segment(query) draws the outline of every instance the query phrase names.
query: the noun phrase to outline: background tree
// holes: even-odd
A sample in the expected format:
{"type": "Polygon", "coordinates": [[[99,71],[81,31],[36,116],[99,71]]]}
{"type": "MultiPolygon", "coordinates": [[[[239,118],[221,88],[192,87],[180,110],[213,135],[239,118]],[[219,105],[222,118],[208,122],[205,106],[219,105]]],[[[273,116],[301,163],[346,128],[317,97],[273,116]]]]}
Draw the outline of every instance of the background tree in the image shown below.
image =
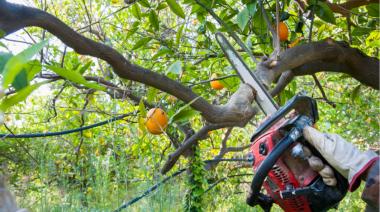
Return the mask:
{"type": "MultiPolygon", "coordinates": [[[[4,94],[0,108],[5,114],[3,132],[7,134],[42,132],[41,137],[35,139],[23,138],[10,139],[11,135],[6,135],[0,146],[0,160],[7,165],[11,183],[24,208],[93,208],[110,210],[155,182],[176,166],[180,168],[190,167],[187,172],[190,184],[184,185],[181,179],[161,189],[147,201],[158,202],[152,206],[167,210],[182,203],[177,200],[185,197],[185,209],[219,209],[226,207],[238,209],[244,207],[244,194],[250,177],[244,175],[252,172],[248,162],[228,163],[217,161],[201,162],[207,159],[244,158],[249,149],[249,138],[262,117],[256,107],[252,107],[254,92],[247,85],[242,85],[215,42],[214,35],[217,30],[228,34],[247,62],[271,90],[280,105],[303,89],[318,100],[321,114],[320,128],[342,134],[363,148],[378,148],[377,141],[379,129],[378,117],[379,61],[379,2],[354,0],[345,2],[311,1],[205,1],[201,0],[129,1],[101,1],[93,0],[52,2],[42,1],[29,2],[29,6],[21,6],[0,0],[0,28],[2,32],[0,63],[3,79],[2,85],[4,94]],[[164,133],[159,136],[150,135],[145,128],[146,109],[160,107],[167,114],[169,123],[164,133]],[[57,132],[77,128],[73,134],[48,137],[42,133],[57,132]],[[109,120],[101,127],[86,129],[87,126],[116,116],[124,121],[109,120]],[[216,185],[227,180],[226,189],[221,189],[216,185]],[[21,53],[14,50],[21,45],[26,45],[21,53]],[[210,82],[215,85],[216,80],[222,85],[210,87],[210,82]],[[230,198],[221,204],[227,193],[230,198]],[[188,190],[187,195],[181,195],[183,189],[188,190]],[[284,30],[288,28],[288,36],[284,36],[284,30]],[[213,195],[202,195],[212,191],[213,195]],[[206,189],[211,185],[213,191],[206,189]]],[[[363,207],[358,197],[354,195],[355,207],[363,207]]],[[[148,207],[141,204],[137,208],[148,207]]]]}

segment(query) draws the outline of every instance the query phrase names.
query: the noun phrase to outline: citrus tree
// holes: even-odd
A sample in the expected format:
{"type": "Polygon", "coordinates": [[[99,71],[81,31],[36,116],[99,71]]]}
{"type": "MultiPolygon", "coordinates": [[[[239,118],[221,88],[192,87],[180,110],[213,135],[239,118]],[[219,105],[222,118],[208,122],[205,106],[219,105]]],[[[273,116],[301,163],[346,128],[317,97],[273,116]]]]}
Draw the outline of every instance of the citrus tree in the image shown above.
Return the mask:
{"type": "MultiPolygon", "coordinates": [[[[247,154],[249,150],[249,137],[264,117],[253,104],[255,92],[249,85],[242,84],[215,41],[215,33],[219,31],[228,36],[247,63],[267,87],[280,105],[300,91],[305,90],[318,101],[321,119],[318,125],[320,129],[341,134],[364,149],[378,148],[379,124],[378,108],[380,31],[379,26],[379,3],[373,0],[324,1],[318,0],[277,1],[247,0],[238,1],[218,0],[159,0],[155,1],[135,0],[27,1],[24,6],[0,0],[0,69],[2,76],[1,90],[2,140],[0,144],[0,159],[18,200],[22,206],[43,211],[50,209],[87,209],[110,210],[139,194],[155,183],[168,180],[165,175],[185,173],[182,178],[174,179],[156,194],[133,206],[137,210],[165,210],[181,208],[185,210],[220,210],[224,208],[245,209],[244,198],[252,173],[247,154]]],[[[364,208],[356,192],[347,198],[342,207],[364,208]]],[[[153,186],[146,194],[158,188],[153,186]]]]}

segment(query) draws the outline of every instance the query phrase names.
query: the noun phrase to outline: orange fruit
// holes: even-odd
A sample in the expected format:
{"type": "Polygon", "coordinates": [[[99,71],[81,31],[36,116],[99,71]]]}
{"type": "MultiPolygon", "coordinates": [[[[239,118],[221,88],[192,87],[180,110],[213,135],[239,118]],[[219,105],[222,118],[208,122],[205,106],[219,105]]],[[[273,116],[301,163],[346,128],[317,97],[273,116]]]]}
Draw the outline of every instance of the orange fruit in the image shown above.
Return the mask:
{"type": "Polygon", "coordinates": [[[289,33],[287,25],[283,22],[279,22],[278,29],[278,34],[280,41],[286,41],[288,39],[289,33]]]}
{"type": "Polygon", "coordinates": [[[166,112],[159,108],[153,108],[148,111],[146,120],[145,125],[148,131],[152,134],[156,135],[160,134],[164,131],[168,124],[168,120],[169,120],[167,115],[166,112]]]}
{"type": "MultiPolygon", "coordinates": [[[[220,81],[216,80],[212,80],[211,82],[210,80],[210,84],[212,88],[216,90],[220,90],[224,88],[224,86],[220,81]]],[[[215,74],[214,73],[211,77],[211,79],[213,79],[217,78],[217,75],[215,74]]]]}

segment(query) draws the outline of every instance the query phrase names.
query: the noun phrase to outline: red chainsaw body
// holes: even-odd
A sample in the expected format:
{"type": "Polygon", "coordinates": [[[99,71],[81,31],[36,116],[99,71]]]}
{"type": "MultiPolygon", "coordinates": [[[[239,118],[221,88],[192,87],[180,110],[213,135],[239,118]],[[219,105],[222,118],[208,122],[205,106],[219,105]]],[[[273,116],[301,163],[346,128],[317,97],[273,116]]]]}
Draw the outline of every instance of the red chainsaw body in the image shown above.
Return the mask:
{"type": "MultiPolygon", "coordinates": [[[[302,196],[298,196],[293,198],[283,199],[280,194],[280,191],[285,190],[290,185],[296,188],[300,188],[305,187],[312,183],[319,174],[312,170],[306,161],[299,158],[292,157],[288,149],[280,158],[269,172],[267,177],[264,182],[263,186],[270,197],[286,212],[295,211],[311,211],[308,203],[306,197],[302,196]]],[[[250,149],[254,157],[254,162],[253,166],[254,170],[257,170],[261,163],[272,150],[278,141],[280,141],[283,136],[279,129],[286,121],[284,118],[253,142],[250,149]]]]}

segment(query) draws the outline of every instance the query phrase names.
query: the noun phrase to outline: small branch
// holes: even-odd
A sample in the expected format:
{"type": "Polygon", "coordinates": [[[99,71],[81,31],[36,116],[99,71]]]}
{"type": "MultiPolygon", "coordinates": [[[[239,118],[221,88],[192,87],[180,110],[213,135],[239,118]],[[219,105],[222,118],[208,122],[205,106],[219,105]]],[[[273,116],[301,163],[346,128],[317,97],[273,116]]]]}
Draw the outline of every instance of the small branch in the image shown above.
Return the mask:
{"type": "MultiPolygon", "coordinates": [[[[227,145],[227,141],[231,133],[233,128],[231,127],[230,127],[225,134],[223,139],[221,143],[221,148],[218,155],[214,157],[214,160],[217,160],[223,158],[223,157],[227,152],[226,153],[227,145]]],[[[205,168],[207,170],[213,169],[219,162],[220,161],[216,161],[214,162],[208,163],[205,168]]]]}
{"type": "Polygon", "coordinates": [[[53,116],[48,118],[47,121],[50,122],[50,120],[56,117],[57,115],[56,106],[56,102],[59,97],[63,91],[66,87],[66,83],[65,81],[61,88],[57,94],[53,99],[52,102],[53,116]]]}
{"type": "MultiPolygon", "coordinates": [[[[85,102],[82,108],[81,113],[81,121],[80,128],[82,128],[84,126],[85,122],[85,110],[89,103],[89,97],[94,91],[95,90],[90,90],[86,93],[85,102]]],[[[79,160],[80,152],[80,150],[82,146],[84,140],[83,135],[83,131],[80,131],[80,141],[79,145],[75,148],[76,158],[76,160],[75,164],[77,164],[79,160]]]]}
{"type": "Polygon", "coordinates": [[[259,5],[263,15],[265,21],[267,26],[270,31],[272,35],[273,41],[273,47],[276,51],[279,47],[277,47],[277,41],[276,41],[278,38],[276,31],[273,27],[265,10],[264,6],[262,2],[262,0],[258,0],[259,5]]]}
{"type": "Polygon", "coordinates": [[[311,21],[309,30],[309,34],[308,38],[309,44],[312,40],[312,36],[313,32],[312,34],[314,22],[315,17],[314,6],[313,6],[311,10],[311,21]]]}
{"type": "MultiPolygon", "coordinates": [[[[32,156],[27,147],[26,149],[22,143],[19,139],[16,139],[16,141],[20,146],[26,153],[35,163],[36,164],[38,164],[38,162],[36,158],[32,156]]],[[[4,124],[4,126],[11,135],[14,135],[13,131],[4,123],[3,126],[4,124]]]]}
{"type": "Polygon", "coordinates": [[[324,100],[334,108],[336,107],[336,104],[328,99],[322,86],[315,74],[312,74],[312,76],[314,80],[322,95],[324,100]]]}
{"type": "Polygon", "coordinates": [[[204,126],[197,132],[184,142],[183,143],[175,152],[169,155],[168,159],[161,169],[161,173],[164,174],[168,172],[175,164],[176,162],[183,153],[188,149],[199,141],[207,138],[207,132],[213,130],[219,129],[227,126],[223,125],[217,124],[212,124],[210,125],[206,125],[204,126]]]}
{"type": "Polygon", "coordinates": [[[183,82],[189,84],[191,85],[188,87],[193,87],[197,85],[208,83],[212,81],[221,80],[234,77],[238,77],[238,75],[236,74],[230,74],[232,75],[227,75],[225,76],[212,79],[201,81],[195,83],[187,82],[183,82]]]}
{"type": "Polygon", "coordinates": [[[212,9],[208,7],[204,4],[199,1],[200,0],[196,0],[194,1],[198,4],[208,12],[219,24],[220,25],[226,28],[228,33],[238,44],[241,48],[245,50],[245,51],[250,57],[253,62],[258,63],[258,62],[252,53],[248,48],[241,40],[235,32],[221,19],[218,16],[212,9]]]}

